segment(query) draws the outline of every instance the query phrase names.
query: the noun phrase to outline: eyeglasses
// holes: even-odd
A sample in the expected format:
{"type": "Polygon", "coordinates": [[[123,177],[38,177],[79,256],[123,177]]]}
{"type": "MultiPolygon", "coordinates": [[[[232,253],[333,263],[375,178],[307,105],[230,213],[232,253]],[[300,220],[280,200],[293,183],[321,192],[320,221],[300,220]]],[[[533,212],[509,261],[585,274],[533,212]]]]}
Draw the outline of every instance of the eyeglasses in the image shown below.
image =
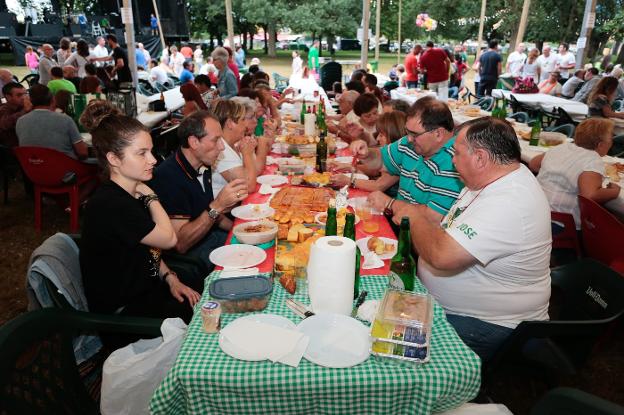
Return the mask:
{"type": "Polygon", "coordinates": [[[427,133],[434,131],[435,129],[426,130],[422,132],[418,133],[412,131],[408,129],[406,129],[407,135],[410,139],[414,140],[419,137],[427,133]]]}

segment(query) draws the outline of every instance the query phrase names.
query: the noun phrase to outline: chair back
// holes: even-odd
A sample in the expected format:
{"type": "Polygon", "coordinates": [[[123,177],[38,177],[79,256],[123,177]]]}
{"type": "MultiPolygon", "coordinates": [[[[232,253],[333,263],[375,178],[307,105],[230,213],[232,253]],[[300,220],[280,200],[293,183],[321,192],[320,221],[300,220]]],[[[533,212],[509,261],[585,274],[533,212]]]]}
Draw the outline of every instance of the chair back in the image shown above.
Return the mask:
{"type": "Polygon", "coordinates": [[[614,137],[613,138],[613,144],[608,153],[608,155],[613,156],[617,156],[615,155],[621,156],[624,152],[624,135],[618,135],[614,137]]]}
{"type": "Polygon", "coordinates": [[[550,127],[545,129],[547,131],[555,132],[559,132],[564,134],[569,138],[574,138],[575,126],[574,124],[562,124],[554,127],[550,127]]]}
{"type": "Polygon", "coordinates": [[[41,147],[21,146],[14,148],[14,152],[19,161],[22,168],[30,180],[36,185],[47,187],[60,187],[67,186],[61,181],[67,172],[74,172],[78,178],[86,177],[92,175],[92,171],[89,165],[78,161],[57,150],[41,147]]]}
{"type": "Polygon", "coordinates": [[[552,237],[553,242],[552,245],[553,249],[573,249],[578,257],[581,255],[580,245],[578,239],[574,218],[570,213],[554,212],[551,212],[551,221],[562,224],[564,227],[563,231],[557,234],[552,237]]]}
{"type": "Polygon", "coordinates": [[[324,64],[320,69],[320,83],[324,90],[328,91],[332,89],[334,82],[342,82],[342,65],[337,62],[331,61],[324,64]]]}
{"type": "Polygon", "coordinates": [[[25,81],[27,87],[29,88],[33,86],[38,83],[39,79],[39,74],[27,74],[19,83],[23,85],[25,81]]]}
{"type": "Polygon", "coordinates": [[[573,119],[563,108],[559,107],[556,110],[559,115],[559,119],[557,120],[555,125],[558,126],[565,124],[571,124],[575,126],[579,123],[573,119]]]}
{"type": "Polygon", "coordinates": [[[478,105],[482,110],[486,111],[490,111],[493,109],[495,102],[494,98],[490,96],[486,96],[479,99],[479,100],[475,102],[475,105],[478,105]]]}
{"type": "Polygon", "coordinates": [[[523,111],[518,111],[520,112],[515,112],[508,116],[511,118],[515,120],[520,123],[528,123],[529,119],[529,115],[528,113],[523,111]]]}
{"type": "Polygon", "coordinates": [[[623,109],[624,105],[624,100],[620,99],[616,99],[613,103],[612,106],[612,110],[616,112],[620,112],[623,109]]]}
{"type": "Polygon", "coordinates": [[[275,85],[275,89],[280,93],[284,91],[288,86],[289,82],[289,79],[273,71],[272,75],[275,85]]]}
{"type": "Polygon", "coordinates": [[[565,387],[559,387],[552,390],[545,394],[531,410],[531,415],[585,415],[589,414],[596,415],[624,415],[624,407],[618,405],[594,395],[585,392],[581,390],[565,387]]]}
{"type": "Polygon", "coordinates": [[[579,205],[581,216],[581,227],[584,252],[588,257],[593,258],[607,265],[623,275],[624,273],[624,256],[622,253],[620,242],[624,239],[624,224],[599,204],[582,196],[579,196],[579,205]]]}

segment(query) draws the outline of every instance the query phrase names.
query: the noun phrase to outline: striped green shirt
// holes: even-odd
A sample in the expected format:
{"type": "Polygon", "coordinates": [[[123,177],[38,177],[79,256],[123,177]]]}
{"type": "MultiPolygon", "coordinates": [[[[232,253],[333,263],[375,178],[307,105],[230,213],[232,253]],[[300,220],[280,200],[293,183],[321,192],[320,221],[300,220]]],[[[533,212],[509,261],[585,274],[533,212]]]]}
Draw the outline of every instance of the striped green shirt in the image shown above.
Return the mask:
{"type": "Polygon", "coordinates": [[[456,137],[452,137],[438,152],[428,159],[416,153],[406,137],[381,148],[381,154],[385,168],[389,173],[400,177],[398,194],[397,199],[406,201],[415,204],[424,204],[440,214],[445,215],[458,197],[460,192],[464,186],[452,162],[454,151],[453,145],[456,137]]]}

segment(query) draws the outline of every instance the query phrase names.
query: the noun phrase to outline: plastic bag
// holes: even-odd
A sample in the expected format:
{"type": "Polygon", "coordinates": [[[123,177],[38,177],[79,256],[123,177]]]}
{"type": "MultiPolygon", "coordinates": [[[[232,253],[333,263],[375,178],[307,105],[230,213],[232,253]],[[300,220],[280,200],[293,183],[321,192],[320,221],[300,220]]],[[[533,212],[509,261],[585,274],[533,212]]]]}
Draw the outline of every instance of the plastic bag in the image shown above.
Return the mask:
{"type": "Polygon", "coordinates": [[[187,328],[186,324],[179,318],[164,319],[161,329],[162,337],[152,339],[140,340],[113,352],[104,363],[101,391],[101,400],[100,407],[102,415],[149,414],[149,403],[153,393],[174,363],[186,332],[187,328]]]}

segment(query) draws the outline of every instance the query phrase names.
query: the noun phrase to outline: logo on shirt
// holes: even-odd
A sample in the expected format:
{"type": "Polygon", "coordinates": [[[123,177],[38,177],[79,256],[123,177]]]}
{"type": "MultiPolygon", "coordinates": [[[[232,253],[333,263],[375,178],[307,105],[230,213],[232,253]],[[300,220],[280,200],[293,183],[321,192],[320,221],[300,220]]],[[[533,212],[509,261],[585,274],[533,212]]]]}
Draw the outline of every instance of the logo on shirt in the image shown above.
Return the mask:
{"type": "Polygon", "coordinates": [[[468,238],[468,239],[474,239],[472,238],[478,235],[476,231],[469,225],[464,223],[463,223],[456,228],[458,229],[464,233],[468,238]]]}

